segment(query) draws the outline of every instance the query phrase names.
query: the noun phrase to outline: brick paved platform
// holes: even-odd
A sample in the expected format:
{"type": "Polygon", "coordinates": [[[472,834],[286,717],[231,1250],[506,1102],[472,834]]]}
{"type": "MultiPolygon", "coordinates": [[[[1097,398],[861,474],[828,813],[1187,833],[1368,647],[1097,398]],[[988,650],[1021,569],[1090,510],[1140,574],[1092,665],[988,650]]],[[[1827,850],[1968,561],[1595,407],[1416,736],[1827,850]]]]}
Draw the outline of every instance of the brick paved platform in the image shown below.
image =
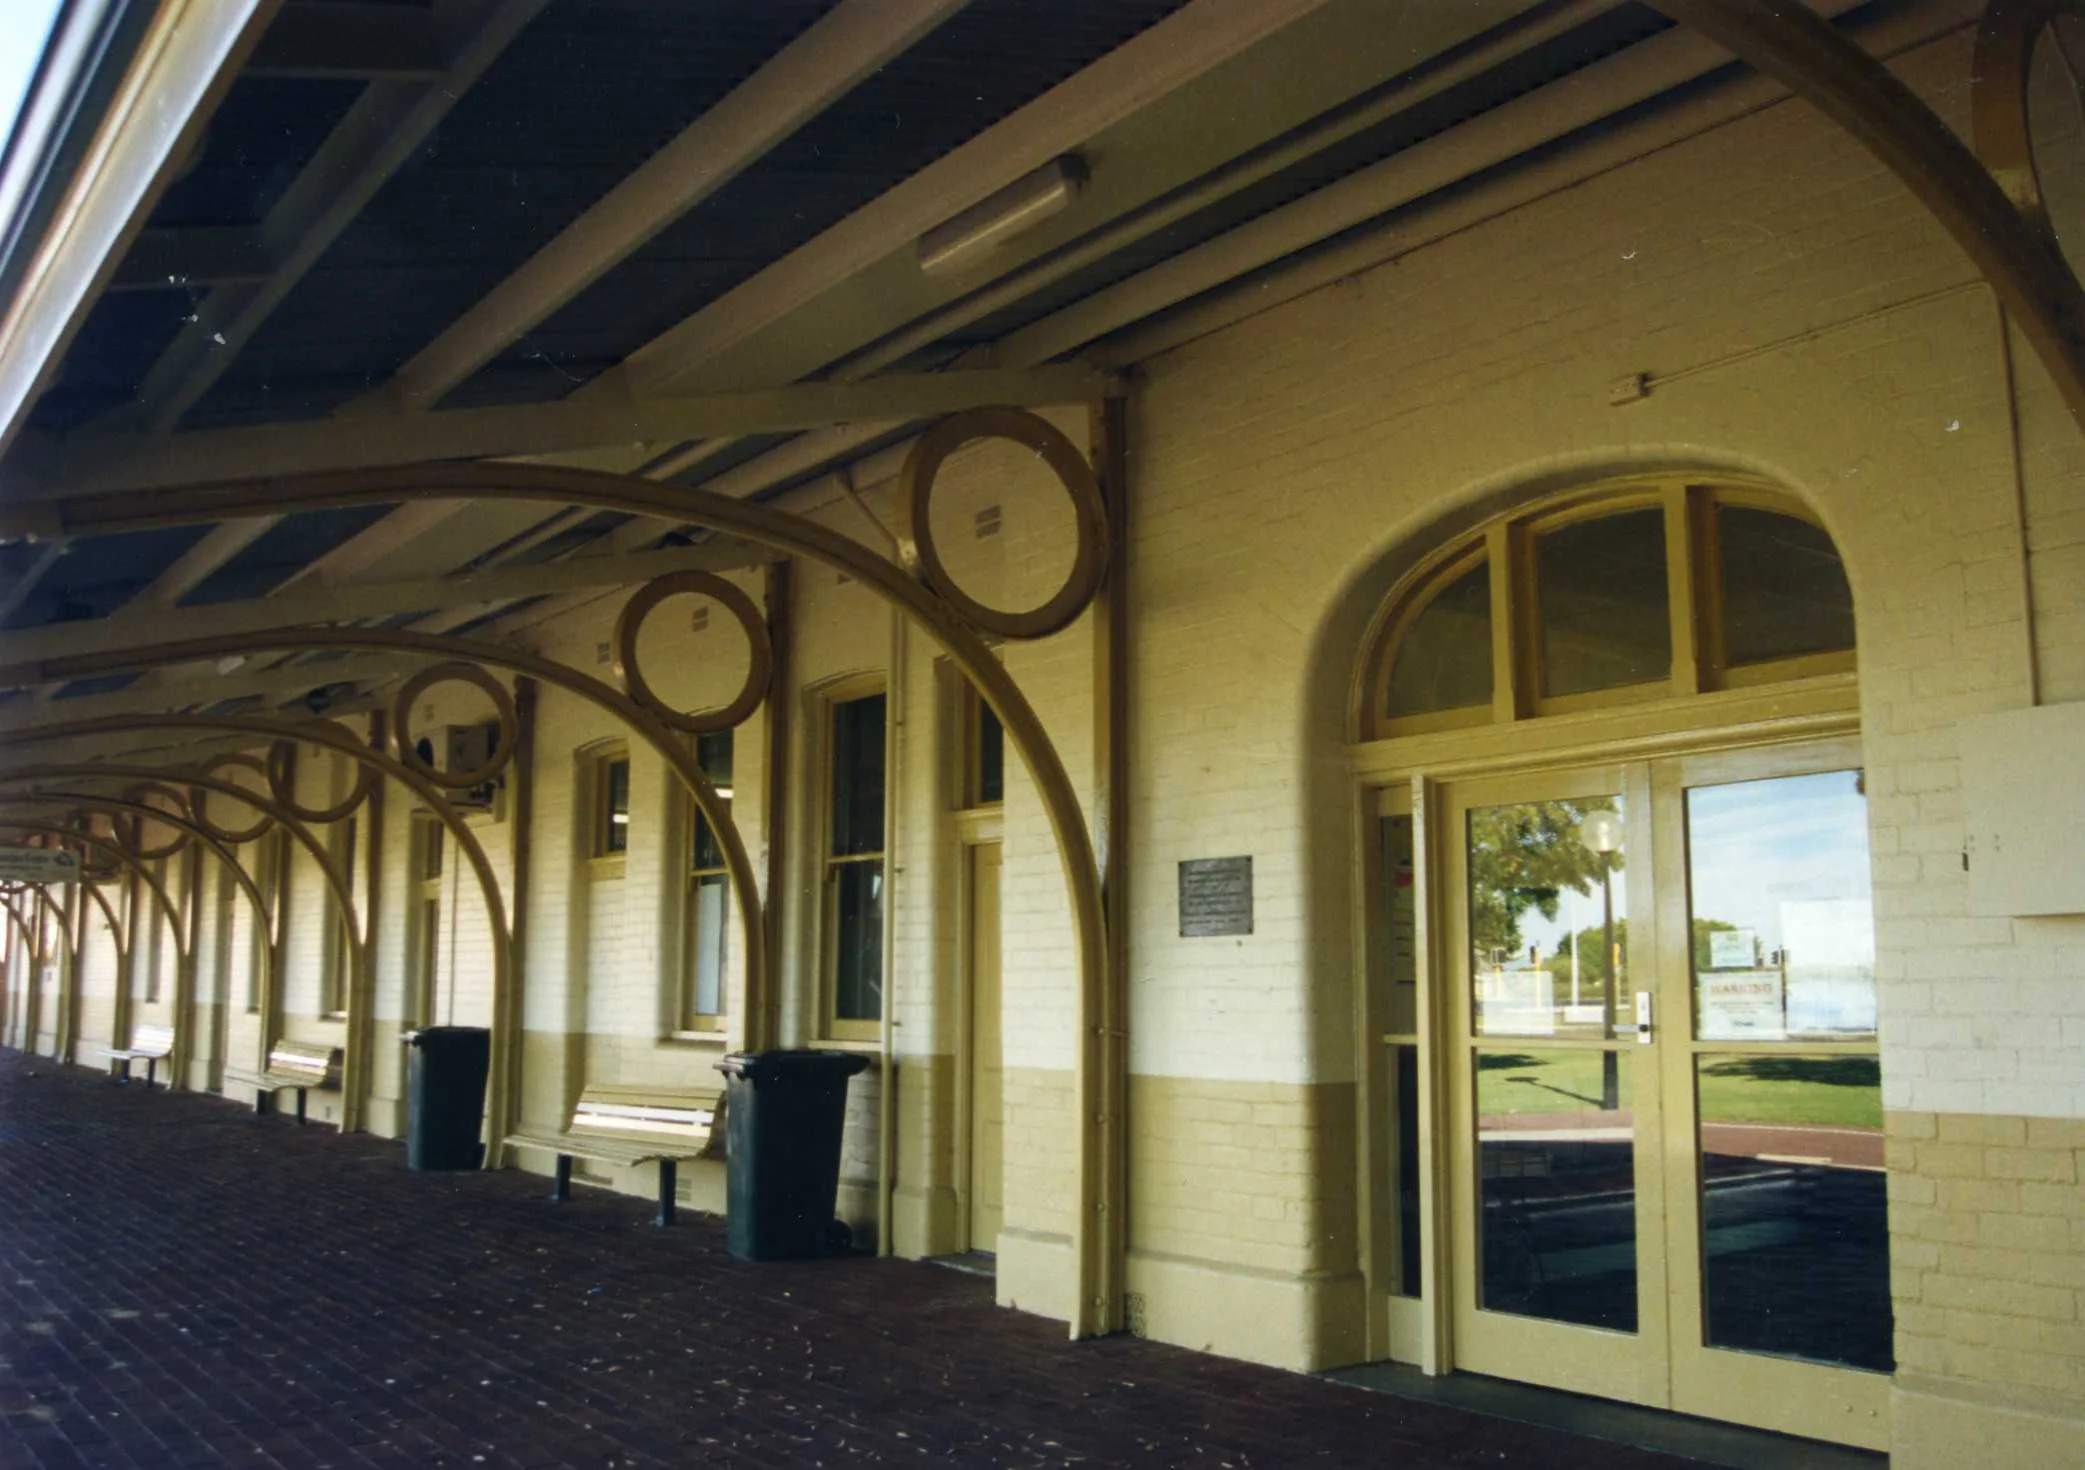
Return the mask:
{"type": "Polygon", "coordinates": [[[556,1207],[535,1175],[410,1174],[397,1144],[264,1118],[218,1099],[116,1087],[87,1072],[0,1050],[0,1466],[656,1466],[776,1467],[946,1463],[968,1466],[1577,1466],[1645,1470],[1679,1460],[1124,1338],[1071,1345],[1057,1325],[993,1307],[986,1282],[930,1266],[863,1259],[752,1267],[725,1255],[719,1222],[689,1215],[671,1232],[652,1227],[644,1200],[589,1191],[556,1207]]]}

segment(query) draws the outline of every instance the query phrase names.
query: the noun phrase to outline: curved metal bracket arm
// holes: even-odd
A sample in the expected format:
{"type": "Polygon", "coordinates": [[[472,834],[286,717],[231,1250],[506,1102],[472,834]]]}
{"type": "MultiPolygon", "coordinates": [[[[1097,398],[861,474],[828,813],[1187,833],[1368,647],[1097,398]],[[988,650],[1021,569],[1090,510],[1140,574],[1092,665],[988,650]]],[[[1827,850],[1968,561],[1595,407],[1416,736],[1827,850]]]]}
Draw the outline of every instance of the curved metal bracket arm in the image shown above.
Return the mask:
{"type": "Polygon", "coordinates": [[[1711,39],[1823,111],[1887,166],[1971,258],[2037,353],[2079,428],[2085,431],[2085,291],[2052,242],[1950,128],[1884,65],[1799,0],[1649,0],[1653,7],[1711,39]]]}

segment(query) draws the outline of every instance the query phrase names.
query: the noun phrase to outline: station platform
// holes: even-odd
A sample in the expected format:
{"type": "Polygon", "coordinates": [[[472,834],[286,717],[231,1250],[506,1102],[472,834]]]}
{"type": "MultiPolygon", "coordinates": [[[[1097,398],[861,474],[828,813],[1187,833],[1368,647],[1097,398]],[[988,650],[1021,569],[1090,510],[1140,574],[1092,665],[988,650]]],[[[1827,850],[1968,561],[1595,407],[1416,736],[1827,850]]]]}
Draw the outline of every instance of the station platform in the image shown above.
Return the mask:
{"type": "Polygon", "coordinates": [[[644,1199],[587,1190],[560,1207],[533,1174],[411,1174],[398,1143],[270,1118],[217,1098],[114,1085],[92,1071],[0,1050],[0,1464],[12,1467],[531,1467],[952,1465],[1158,1467],[1527,1466],[1651,1470],[1690,1460],[1123,1337],[1074,1345],[1057,1324],[995,1307],[988,1280],[927,1265],[865,1258],[750,1266],[725,1254],[721,1222],[690,1214],[662,1232],[644,1199]]]}

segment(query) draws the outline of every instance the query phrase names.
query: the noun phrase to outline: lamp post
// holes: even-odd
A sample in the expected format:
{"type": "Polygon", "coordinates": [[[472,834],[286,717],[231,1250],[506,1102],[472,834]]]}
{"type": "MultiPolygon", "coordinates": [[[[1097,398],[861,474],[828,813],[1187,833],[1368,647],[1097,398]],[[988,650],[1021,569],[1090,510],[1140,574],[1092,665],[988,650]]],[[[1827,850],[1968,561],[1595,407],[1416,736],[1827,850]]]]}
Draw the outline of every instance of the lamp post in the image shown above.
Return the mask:
{"type": "MultiPolygon", "coordinates": [[[[1623,825],[1620,815],[1610,809],[1587,813],[1580,823],[1580,839],[1599,861],[1603,898],[1603,953],[1604,957],[1603,1016],[1603,1038],[1610,1043],[1615,1039],[1619,964],[1616,952],[1610,857],[1621,849],[1623,825]]],[[[1609,1049],[1602,1052],[1602,1111],[1614,1111],[1619,1107],[1618,1062],[1616,1051],[1609,1049]]]]}

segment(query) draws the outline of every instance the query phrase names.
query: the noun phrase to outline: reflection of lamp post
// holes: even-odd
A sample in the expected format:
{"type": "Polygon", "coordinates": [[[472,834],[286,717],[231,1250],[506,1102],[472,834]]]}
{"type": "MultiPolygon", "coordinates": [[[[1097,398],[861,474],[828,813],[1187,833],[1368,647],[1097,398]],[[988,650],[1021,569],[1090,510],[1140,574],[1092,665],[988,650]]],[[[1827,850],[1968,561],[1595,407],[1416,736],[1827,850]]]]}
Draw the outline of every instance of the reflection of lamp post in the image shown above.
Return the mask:
{"type": "MultiPolygon", "coordinates": [[[[1623,825],[1619,814],[1610,810],[1589,812],[1580,823],[1580,839],[1599,861],[1603,895],[1603,948],[1605,975],[1603,1002],[1603,1038],[1612,1043],[1616,1034],[1617,990],[1619,963],[1616,955],[1610,857],[1621,849],[1623,825]]],[[[1602,1110],[1615,1111],[1619,1104],[1617,1054],[1611,1048],[1603,1052],[1603,1077],[1602,1110]]]]}

